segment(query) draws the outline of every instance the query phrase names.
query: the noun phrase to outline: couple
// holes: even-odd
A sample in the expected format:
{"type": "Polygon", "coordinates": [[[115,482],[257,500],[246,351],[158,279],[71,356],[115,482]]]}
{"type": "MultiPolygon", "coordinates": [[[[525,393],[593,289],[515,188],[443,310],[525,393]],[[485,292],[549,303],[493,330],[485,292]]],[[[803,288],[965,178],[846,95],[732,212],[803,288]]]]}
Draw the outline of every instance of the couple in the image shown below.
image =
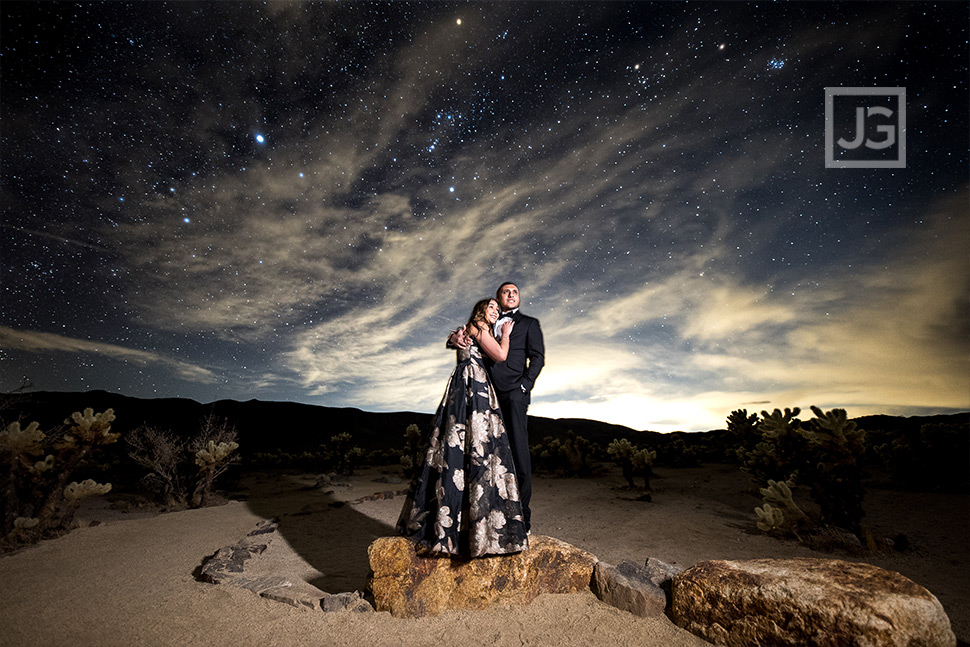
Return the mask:
{"type": "Polygon", "coordinates": [[[458,360],[425,441],[425,452],[397,524],[398,531],[432,552],[471,557],[519,552],[527,548],[530,525],[531,469],[526,414],[533,385],[544,364],[544,344],[538,319],[519,313],[519,293],[516,284],[509,282],[501,284],[495,298],[477,302],[467,324],[449,337],[449,346],[457,347],[458,360]]]}

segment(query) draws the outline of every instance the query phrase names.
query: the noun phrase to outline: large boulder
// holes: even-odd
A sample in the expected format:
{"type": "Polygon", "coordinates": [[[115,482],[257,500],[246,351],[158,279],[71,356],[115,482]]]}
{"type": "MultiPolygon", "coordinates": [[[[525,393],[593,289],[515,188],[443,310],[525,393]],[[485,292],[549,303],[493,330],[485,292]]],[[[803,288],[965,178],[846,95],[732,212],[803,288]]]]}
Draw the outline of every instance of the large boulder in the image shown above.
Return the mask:
{"type": "Polygon", "coordinates": [[[924,647],[954,647],[956,640],[941,604],[928,590],[899,574],[867,564],[828,559],[761,559],[741,561],[709,561],[696,564],[674,577],[671,615],[678,625],[711,642],[729,647],[756,646],[850,645],[862,647],[901,647],[913,645],[924,647]]]}
{"type": "Polygon", "coordinates": [[[559,540],[543,536],[531,536],[529,548],[521,553],[465,560],[447,556],[417,554],[414,543],[402,537],[382,537],[373,542],[368,550],[371,570],[369,585],[377,610],[389,612],[396,617],[417,617],[436,614],[449,609],[482,609],[497,603],[508,604],[526,604],[542,593],[573,593],[589,590],[596,556],[559,540]]]}

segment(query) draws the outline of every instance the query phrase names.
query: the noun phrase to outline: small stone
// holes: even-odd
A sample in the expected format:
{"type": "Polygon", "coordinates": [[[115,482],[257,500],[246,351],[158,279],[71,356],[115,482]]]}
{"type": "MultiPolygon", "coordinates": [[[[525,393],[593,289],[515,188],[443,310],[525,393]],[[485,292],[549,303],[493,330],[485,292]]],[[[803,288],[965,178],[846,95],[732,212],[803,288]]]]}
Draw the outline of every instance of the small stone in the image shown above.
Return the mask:
{"type": "Polygon", "coordinates": [[[324,612],[350,611],[351,612],[374,612],[373,606],[363,598],[358,591],[333,594],[326,594],[320,601],[320,605],[324,612]]]}

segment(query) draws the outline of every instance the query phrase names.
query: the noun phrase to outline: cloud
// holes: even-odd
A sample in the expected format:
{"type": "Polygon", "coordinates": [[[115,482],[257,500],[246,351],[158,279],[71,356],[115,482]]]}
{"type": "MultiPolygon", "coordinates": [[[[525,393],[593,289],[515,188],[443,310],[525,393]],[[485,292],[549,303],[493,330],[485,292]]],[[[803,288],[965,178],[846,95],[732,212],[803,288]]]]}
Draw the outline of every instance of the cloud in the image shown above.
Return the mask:
{"type": "Polygon", "coordinates": [[[0,326],[0,348],[24,351],[32,353],[65,353],[97,355],[142,366],[161,366],[173,371],[182,379],[194,383],[215,383],[218,377],[210,370],[193,364],[154,353],[98,342],[67,337],[51,333],[19,330],[6,326],[0,326]]]}

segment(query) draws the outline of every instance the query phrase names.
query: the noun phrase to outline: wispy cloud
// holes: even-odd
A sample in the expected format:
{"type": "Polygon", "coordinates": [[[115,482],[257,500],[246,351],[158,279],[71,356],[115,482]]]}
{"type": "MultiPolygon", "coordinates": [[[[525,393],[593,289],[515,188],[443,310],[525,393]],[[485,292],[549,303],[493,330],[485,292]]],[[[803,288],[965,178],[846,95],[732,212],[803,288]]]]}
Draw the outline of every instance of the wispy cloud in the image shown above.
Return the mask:
{"type": "Polygon", "coordinates": [[[6,326],[0,326],[0,348],[35,353],[62,353],[84,355],[97,355],[142,366],[159,367],[173,371],[182,379],[192,383],[212,383],[217,381],[217,376],[209,369],[166,356],[113,344],[77,339],[51,333],[19,330],[6,326]]]}

